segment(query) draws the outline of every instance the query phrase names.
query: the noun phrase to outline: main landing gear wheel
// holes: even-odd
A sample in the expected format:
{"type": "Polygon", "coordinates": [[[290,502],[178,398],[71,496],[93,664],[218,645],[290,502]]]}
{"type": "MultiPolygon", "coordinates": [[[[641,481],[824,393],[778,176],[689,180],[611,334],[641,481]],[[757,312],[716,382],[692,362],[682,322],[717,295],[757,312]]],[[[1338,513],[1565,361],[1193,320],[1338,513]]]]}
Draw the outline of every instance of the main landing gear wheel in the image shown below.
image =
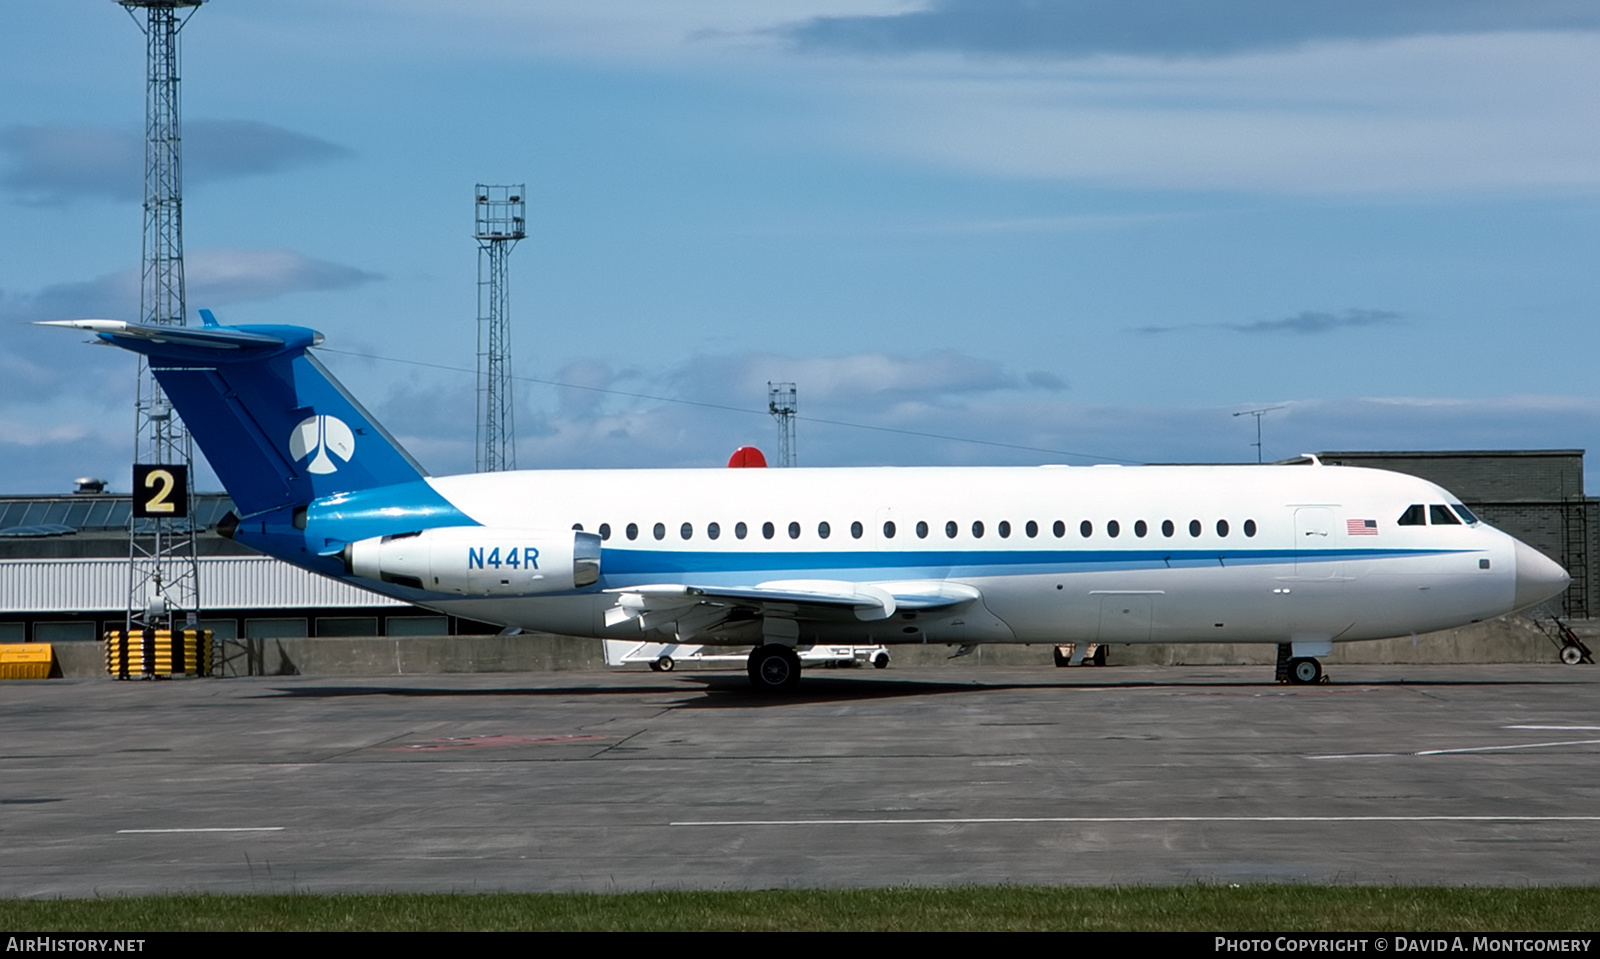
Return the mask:
{"type": "Polygon", "coordinates": [[[792,648],[779,644],[769,644],[753,649],[748,661],[748,673],[751,684],[759,692],[780,693],[793,691],[798,685],[801,673],[801,666],[798,656],[792,648]]]}
{"type": "Polygon", "coordinates": [[[1322,669],[1319,661],[1314,658],[1297,658],[1291,660],[1289,664],[1289,675],[1291,684],[1314,684],[1320,681],[1322,677],[1322,669]]]}

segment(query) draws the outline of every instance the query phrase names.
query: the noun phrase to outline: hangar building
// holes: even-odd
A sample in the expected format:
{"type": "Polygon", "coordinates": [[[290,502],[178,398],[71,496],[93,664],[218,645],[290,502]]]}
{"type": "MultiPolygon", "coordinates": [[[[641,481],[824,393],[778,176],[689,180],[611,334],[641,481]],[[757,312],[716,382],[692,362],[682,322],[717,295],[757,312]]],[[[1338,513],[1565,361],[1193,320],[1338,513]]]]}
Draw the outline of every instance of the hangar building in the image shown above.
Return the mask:
{"type": "MultiPolygon", "coordinates": [[[[124,627],[130,585],[127,530],[132,496],[105,492],[100,481],[81,481],[75,494],[0,496],[0,643],[95,641],[108,629],[124,627]]],[[[196,538],[203,612],[198,624],[222,640],[312,637],[481,635],[499,628],[440,615],[317,575],[251,551],[217,534],[216,525],[233,507],[225,493],[196,494],[191,503],[191,519],[202,531],[196,538]]]]}

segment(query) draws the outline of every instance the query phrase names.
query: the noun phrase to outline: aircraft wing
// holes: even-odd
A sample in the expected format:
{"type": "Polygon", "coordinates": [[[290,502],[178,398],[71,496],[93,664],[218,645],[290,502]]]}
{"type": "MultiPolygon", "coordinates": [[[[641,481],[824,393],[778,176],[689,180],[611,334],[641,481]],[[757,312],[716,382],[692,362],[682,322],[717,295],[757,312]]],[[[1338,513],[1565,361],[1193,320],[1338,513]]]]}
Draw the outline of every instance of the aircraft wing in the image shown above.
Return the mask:
{"type": "Polygon", "coordinates": [[[941,581],[916,581],[868,584],[834,580],[792,580],[761,583],[753,586],[695,586],[679,584],[654,584],[606,590],[616,596],[616,604],[605,611],[605,624],[610,627],[635,619],[643,630],[672,627],[680,642],[710,633],[731,620],[746,621],[771,616],[794,620],[837,620],[849,617],[866,622],[887,619],[899,610],[926,610],[957,607],[980,599],[979,591],[969,586],[941,581]]]}

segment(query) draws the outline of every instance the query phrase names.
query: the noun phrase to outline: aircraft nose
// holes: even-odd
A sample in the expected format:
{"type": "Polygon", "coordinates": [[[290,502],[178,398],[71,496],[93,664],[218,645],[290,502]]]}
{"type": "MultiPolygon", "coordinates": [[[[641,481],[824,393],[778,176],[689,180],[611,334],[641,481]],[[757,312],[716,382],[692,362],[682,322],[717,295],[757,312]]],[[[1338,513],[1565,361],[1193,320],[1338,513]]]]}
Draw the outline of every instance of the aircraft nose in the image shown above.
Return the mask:
{"type": "Polygon", "coordinates": [[[1560,594],[1570,584],[1570,577],[1560,565],[1521,541],[1515,540],[1515,582],[1514,609],[1520,610],[1537,604],[1560,594]]]}

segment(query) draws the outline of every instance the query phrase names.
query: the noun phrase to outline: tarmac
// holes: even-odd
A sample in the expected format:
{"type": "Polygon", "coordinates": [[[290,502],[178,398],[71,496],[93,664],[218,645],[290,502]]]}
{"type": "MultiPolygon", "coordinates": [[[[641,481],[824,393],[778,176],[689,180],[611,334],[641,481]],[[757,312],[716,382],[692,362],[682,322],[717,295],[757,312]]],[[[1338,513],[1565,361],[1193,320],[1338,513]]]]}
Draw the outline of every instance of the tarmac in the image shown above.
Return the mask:
{"type": "Polygon", "coordinates": [[[78,679],[0,683],[0,897],[83,897],[185,892],[580,891],[1052,884],[1305,883],[1526,886],[1592,884],[1600,857],[1600,671],[1589,665],[1329,665],[1330,682],[1312,687],[1275,685],[1269,667],[892,667],[887,670],[808,670],[799,694],[779,699],[752,693],[742,672],[585,671],[368,677],[282,676],[132,682],[78,679]]]}

